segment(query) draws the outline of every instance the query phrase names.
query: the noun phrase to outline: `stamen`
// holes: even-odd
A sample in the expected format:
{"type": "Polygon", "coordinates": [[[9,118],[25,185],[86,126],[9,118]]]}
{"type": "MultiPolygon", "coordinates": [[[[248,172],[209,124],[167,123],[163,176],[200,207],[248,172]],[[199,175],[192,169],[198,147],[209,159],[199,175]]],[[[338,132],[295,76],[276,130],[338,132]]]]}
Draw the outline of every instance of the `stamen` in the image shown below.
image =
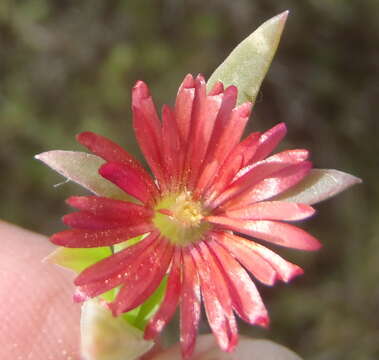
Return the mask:
{"type": "Polygon", "coordinates": [[[204,217],[207,215],[200,201],[194,200],[191,193],[187,191],[185,191],[178,193],[173,193],[162,197],[157,203],[155,215],[153,221],[158,230],[169,240],[174,244],[183,246],[201,240],[205,232],[209,230],[210,226],[209,223],[203,221],[204,217]]]}

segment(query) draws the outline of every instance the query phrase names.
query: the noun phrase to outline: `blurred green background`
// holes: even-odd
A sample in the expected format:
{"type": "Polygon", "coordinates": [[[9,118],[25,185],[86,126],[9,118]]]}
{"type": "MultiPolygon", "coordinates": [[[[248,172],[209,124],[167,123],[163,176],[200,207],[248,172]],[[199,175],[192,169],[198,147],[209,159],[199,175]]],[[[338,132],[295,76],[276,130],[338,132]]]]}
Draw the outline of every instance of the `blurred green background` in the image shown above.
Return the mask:
{"type": "Polygon", "coordinates": [[[271,313],[272,323],[270,332],[241,325],[241,333],[272,339],[291,348],[307,360],[379,360],[379,262],[378,171],[379,136],[377,115],[374,111],[379,99],[379,1],[375,0],[260,0],[194,0],[190,1],[170,0],[84,0],[1,0],[0,5],[0,200],[0,218],[46,234],[62,229],[59,218],[68,210],[63,200],[69,195],[82,193],[78,186],[70,184],[53,187],[64,180],[32,158],[34,154],[51,149],[80,150],[73,136],[84,129],[98,132],[123,144],[133,153],[138,153],[131,126],[130,90],[136,80],[142,79],[150,85],[158,105],[173,103],[177,88],[186,73],[210,75],[231,49],[265,20],[287,9],[291,11],[279,50],[259,95],[249,129],[264,130],[281,121],[287,122],[289,132],[285,146],[311,148],[315,167],[340,169],[362,177],[365,182],[339,197],[317,206],[320,214],[306,224],[306,228],[321,239],[325,247],[318,253],[306,254],[293,251],[279,251],[305,268],[307,274],[290,284],[260,289],[271,313]]]}

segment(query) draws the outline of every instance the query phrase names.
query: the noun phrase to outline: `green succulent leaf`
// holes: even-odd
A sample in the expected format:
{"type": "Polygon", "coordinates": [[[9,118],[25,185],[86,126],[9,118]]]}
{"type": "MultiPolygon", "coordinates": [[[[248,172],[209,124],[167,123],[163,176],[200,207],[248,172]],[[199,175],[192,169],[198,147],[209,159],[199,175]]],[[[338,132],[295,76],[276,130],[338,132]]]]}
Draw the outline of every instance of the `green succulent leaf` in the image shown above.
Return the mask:
{"type": "Polygon", "coordinates": [[[225,86],[234,85],[238,87],[238,104],[248,101],[254,102],[260,88],[262,82],[268,70],[279,43],[289,11],[286,11],[268,20],[238,45],[218,68],[214,72],[209,79],[207,86],[209,91],[217,81],[221,81],[225,86]]]}
{"type": "Polygon", "coordinates": [[[336,195],[354,185],[362,182],[363,181],[359,178],[344,172],[332,169],[312,169],[305,179],[295,186],[286,192],[275,198],[275,200],[281,200],[291,202],[302,203],[311,205],[325,200],[336,195]]]}
{"type": "Polygon", "coordinates": [[[150,318],[155,312],[162,301],[166,290],[167,282],[167,278],[164,278],[160,285],[155,291],[141,306],[135,321],[135,326],[143,330],[145,326],[150,318]]]}
{"type": "Polygon", "coordinates": [[[111,251],[109,247],[87,248],[84,249],[59,247],[53,252],[45,258],[45,260],[56,264],[68,269],[75,271],[73,272],[79,273],[86,268],[107,257],[111,256],[111,251]]]}

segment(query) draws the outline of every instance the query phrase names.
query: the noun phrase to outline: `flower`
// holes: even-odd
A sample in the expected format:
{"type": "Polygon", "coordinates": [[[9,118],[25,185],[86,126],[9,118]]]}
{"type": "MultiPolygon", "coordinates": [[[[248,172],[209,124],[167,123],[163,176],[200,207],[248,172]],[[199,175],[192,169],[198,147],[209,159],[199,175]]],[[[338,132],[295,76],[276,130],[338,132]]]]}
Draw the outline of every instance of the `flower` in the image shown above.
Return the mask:
{"type": "Polygon", "coordinates": [[[173,315],[179,303],[180,309],[180,338],[183,356],[188,359],[194,349],[202,301],[211,328],[221,348],[231,352],[237,344],[238,334],[235,314],[249,323],[266,327],[269,322],[268,314],[250,274],[264,285],[272,285],[278,280],[286,282],[303,272],[301,268],[285,260],[271,250],[251,239],[251,237],[273,244],[303,250],[317,250],[321,245],[313,236],[286,222],[305,219],[315,213],[310,205],[275,200],[275,197],[296,185],[308,174],[312,166],[308,158],[308,151],[302,149],[290,150],[270,155],[286,133],[286,126],[282,123],[263,133],[253,133],[240,141],[252,107],[249,102],[236,107],[237,89],[234,85],[225,89],[219,81],[207,95],[204,77],[187,75],[179,89],[174,108],[163,106],[161,123],[146,84],[140,81],[133,87],[132,98],[133,123],[138,143],[154,175],[154,180],[137,160],[122,148],[108,139],[90,132],[80,133],[78,141],[106,161],[99,169],[100,175],[116,185],[135,200],[90,196],[71,197],[66,202],[80,211],[66,215],[62,220],[73,229],[60,232],[51,237],[52,242],[61,246],[77,248],[111,246],[142,235],[141,240],[119,251],[84,270],[75,280],[77,288],[75,299],[81,301],[95,297],[115,287],[120,287],[116,297],[108,306],[115,316],[127,312],[145,302],[167,275],[167,287],[162,303],[145,328],[145,339],[154,339],[173,315]]]}

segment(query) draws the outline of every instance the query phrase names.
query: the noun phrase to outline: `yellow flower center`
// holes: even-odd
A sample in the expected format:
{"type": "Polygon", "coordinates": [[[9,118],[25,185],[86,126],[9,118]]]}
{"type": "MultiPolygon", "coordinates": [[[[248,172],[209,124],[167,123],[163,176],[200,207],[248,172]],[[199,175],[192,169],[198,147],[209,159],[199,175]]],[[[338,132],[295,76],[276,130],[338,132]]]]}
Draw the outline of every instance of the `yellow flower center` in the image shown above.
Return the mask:
{"type": "Polygon", "coordinates": [[[170,194],[166,195],[160,199],[155,207],[155,214],[153,219],[153,223],[160,232],[175,245],[184,246],[199,241],[206,232],[210,229],[211,225],[203,220],[206,213],[200,201],[193,200],[190,192],[186,191],[183,192],[170,194]]]}

